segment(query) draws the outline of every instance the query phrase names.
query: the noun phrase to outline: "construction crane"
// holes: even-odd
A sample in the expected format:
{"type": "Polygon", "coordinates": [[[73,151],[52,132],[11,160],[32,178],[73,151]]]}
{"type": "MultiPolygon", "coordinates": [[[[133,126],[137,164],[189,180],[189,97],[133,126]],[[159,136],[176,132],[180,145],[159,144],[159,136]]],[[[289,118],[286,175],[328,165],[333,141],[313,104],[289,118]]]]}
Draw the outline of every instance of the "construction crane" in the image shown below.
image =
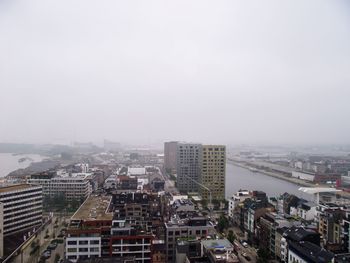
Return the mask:
{"type": "Polygon", "coordinates": [[[195,180],[190,177],[186,175],[183,175],[188,178],[195,183],[203,188],[209,192],[209,205],[210,219],[212,216],[212,207],[213,209],[212,202],[212,194],[210,189],[204,185],[195,180]]]}

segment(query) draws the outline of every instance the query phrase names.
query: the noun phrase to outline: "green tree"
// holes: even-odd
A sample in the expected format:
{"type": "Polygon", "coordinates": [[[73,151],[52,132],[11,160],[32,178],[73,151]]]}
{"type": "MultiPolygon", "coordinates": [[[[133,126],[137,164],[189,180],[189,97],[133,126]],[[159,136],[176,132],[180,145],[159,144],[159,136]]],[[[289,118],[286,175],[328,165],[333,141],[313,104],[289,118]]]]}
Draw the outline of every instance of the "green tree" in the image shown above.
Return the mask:
{"type": "Polygon", "coordinates": [[[216,199],[213,199],[212,202],[213,207],[214,205],[214,210],[218,210],[220,205],[220,201],[216,199]]]}
{"type": "Polygon", "coordinates": [[[56,252],[54,262],[57,263],[60,259],[60,255],[57,253],[56,252]]]}
{"type": "Polygon", "coordinates": [[[227,239],[232,243],[233,243],[236,238],[236,237],[233,231],[231,229],[228,233],[227,239]]]}
{"type": "Polygon", "coordinates": [[[79,200],[75,199],[73,199],[72,201],[71,199],[70,206],[73,211],[75,211],[79,208],[80,204],[79,200]]]}
{"type": "Polygon", "coordinates": [[[204,199],[202,200],[201,201],[201,205],[204,207],[202,208],[206,208],[208,204],[208,201],[204,199]]]}
{"type": "Polygon", "coordinates": [[[257,253],[258,258],[257,259],[257,263],[267,263],[269,258],[269,252],[264,248],[260,248],[257,253]]]}
{"type": "Polygon", "coordinates": [[[222,232],[229,226],[229,222],[227,218],[222,214],[221,213],[219,220],[218,219],[218,224],[217,226],[219,231],[222,232]]]}

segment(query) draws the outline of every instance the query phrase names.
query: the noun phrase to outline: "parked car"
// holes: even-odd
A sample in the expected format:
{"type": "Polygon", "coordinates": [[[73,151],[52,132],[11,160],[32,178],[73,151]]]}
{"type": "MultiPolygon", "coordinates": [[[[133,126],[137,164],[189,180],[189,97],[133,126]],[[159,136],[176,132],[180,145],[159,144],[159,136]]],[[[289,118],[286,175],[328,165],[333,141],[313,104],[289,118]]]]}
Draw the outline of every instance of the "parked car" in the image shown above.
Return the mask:
{"type": "Polygon", "coordinates": [[[247,261],[251,261],[251,259],[248,255],[244,257],[247,261]]]}
{"type": "Polygon", "coordinates": [[[57,243],[53,243],[49,244],[47,248],[48,250],[52,250],[56,249],[57,245],[57,243]]]}
{"type": "Polygon", "coordinates": [[[38,262],[39,263],[45,263],[46,262],[46,258],[45,258],[42,256],[41,256],[38,262]]]}
{"type": "Polygon", "coordinates": [[[42,255],[43,258],[47,259],[51,257],[51,251],[49,250],[45,250],[42,255]]]}

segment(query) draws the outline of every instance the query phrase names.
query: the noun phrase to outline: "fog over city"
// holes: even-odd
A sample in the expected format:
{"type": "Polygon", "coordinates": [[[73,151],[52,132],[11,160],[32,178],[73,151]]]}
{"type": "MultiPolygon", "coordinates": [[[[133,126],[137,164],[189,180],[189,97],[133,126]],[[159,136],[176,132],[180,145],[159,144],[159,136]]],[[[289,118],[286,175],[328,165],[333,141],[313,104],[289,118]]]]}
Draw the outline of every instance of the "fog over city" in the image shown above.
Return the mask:
{"type": "Polygon", "coordinates": [[[57,143],[68,143],[72,141],[88,141],[97,142],[107,139],[124,143],[158,143],[168,140],[179,140],[212,143],[321,144],[350,144],[350,71],[350,3],[346,1],[253,1],[46,1],[15,1],[5,0],[0,2],[0,142],[57,143]]]}

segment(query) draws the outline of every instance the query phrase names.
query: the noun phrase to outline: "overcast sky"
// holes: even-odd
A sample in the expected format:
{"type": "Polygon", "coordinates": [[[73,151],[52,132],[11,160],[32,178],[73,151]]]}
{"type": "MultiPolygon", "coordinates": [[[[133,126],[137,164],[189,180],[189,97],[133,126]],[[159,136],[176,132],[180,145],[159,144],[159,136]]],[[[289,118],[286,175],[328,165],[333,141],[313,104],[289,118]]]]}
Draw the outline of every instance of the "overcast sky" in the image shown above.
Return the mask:
{"type": "Polygon", "coordinates": [[[0,0],[0,142],[60,143],[74,141],[101,141],[105,139],[130,143],[152,143],[167,140],[181,140],[208,143],[271,143],[275,144],[350,143],[350,1],[231,1],[114,1],[52,1],[48,0],[32,1],[0,0]]]}

